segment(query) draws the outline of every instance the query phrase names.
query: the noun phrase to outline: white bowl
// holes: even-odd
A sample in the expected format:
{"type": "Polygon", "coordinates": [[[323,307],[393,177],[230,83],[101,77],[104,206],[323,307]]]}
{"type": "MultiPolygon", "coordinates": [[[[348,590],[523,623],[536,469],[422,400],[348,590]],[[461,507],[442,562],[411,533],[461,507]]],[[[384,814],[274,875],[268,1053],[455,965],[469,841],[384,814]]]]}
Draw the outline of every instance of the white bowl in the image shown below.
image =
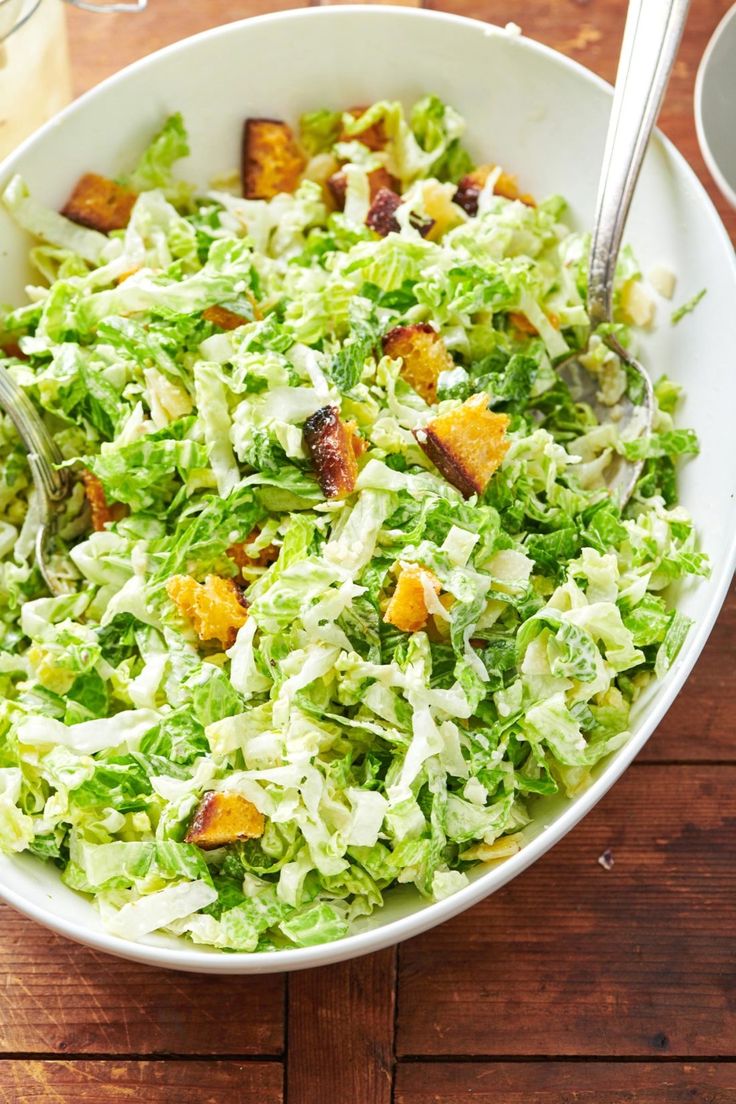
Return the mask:
{"type": "Polygon", "coordinates": [[[695,87],[695,117],[698,140],[705,161],[719,189],[731,205],[736,207],[736,5],[727,12],[712,35],[699,66],[695,87]]]}
{"type": "MultiPolygon", "coordinates": [[[[481,23],[425,11],[375,7],[302,9],[232,24],[183,41],[132,66],[83,97],[31,139],[0,169],[0,185],[13,172],[22,172],[41,201],[60,205],[82,171],[119,172],[171,110],[181,109],[189,126],[193,151],[181,174],[202,181],[237,164],[241,121],[248,114],[296,118],[302,110],[396,97],[410,102],[430,89],[452,103],[468,118],[470,151],[518,173],[524,187],[539,195],[560,191],[569,198],[575,224],[590,225],[611,89],[586,70],[543,46],[481,23]]],[[[329,945],[259,954],[223,954],[159,936],[137,945],[106,934],[91,903],[63,886],[56,871],[29,856],[0,858],[0,896],[52,930],[101,950],[159,966],[213,973],[258,973],[315,966],[369,952],[414,935],[453,916],[508,882],[553,845],[598,801],[642,747],[671,704],[704,645],[725,596],[736,558],[736,436],[733,431],[736,385],[731,356],[736,344],[736,268],[732,246],[704,189],[673,146],[658,135],[647,157],[627,230],[645,270],[662,261],[678,273],[678,302],[707,285],[708,293],[696,312],[673,329],[664,303],[660,327],[646,340],[642,358],[656,376],[663,370],[688,386],[682,422],[697,428],[703,453],[682,471],[682,500],[694,515],[713,563],[713,577],[679,593],[678,604],[696,623],[673,669],[639,706],[631,741],[599,769],[590,789],[573,800],[557,800],[542,807],[524,849],[506,861],[479,871],[469,886],[440,903],[429,904],[405,888],[392,892],[369,929],[329,945]]],[[[22,300],[28,242],[1,213],[0,301],[22,300]]]]}

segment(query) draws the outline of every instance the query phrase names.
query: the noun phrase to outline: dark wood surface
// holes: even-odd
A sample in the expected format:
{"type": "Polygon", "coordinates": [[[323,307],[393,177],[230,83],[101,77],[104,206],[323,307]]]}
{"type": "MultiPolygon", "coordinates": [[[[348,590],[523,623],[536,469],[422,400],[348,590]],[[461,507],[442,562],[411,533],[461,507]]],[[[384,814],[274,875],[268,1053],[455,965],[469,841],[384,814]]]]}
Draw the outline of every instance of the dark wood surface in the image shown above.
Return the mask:
{"type": "MultiPolygon", "coordinates": [[[[242,979],[212,978],[154,970],[118,961],[61,940],[3,906],[0,948],[0,1103],[102,1104],[127,1099],[153,1104],[282,1104],[459,1104],[471,1099],[499,1104],[736,1104],[736,678],[736,598],[733,593],[688,684],[639,759],[589,817],[550,854],[504,890],[451,922],[393,950],[347,964],[293,975],[242,979]],[[606,872],[596,860],[608,847],[615,865],[606,872]]],[[[142,16],[69,14],[76,91],[82,91],[129,62],[167,43],[221,22],[295,5],[267,0],[152,0],[142,16]]],[[[492,0],[431,0],[428,5],[502,24],[513,18],[529,34],[613,79],[625,9],[624,0],[529,0],[524,5],[492,0]]],[[[695,0],[662,118],[663,128],[698,171],[735,238],[736,216],[718,196],[703,166],[692,121],[692,89],[698,60],[729,0],[695,0]]]]}

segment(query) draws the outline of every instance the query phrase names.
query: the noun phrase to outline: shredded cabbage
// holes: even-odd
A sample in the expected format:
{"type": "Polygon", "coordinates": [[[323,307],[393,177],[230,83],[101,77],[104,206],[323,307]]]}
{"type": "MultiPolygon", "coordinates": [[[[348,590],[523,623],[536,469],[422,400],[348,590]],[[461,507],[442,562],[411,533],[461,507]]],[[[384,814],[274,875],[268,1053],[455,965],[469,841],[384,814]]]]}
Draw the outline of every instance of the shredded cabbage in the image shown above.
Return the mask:
{"type": "MultiPolygon", "coordinates": [[[[93,897],[111,931],[130,940],[161,930],[232,952],[324,943],[357,929],[398,882],[438,901],[464,886],[477,859],[514,853],[545,795],[578,793],[597,763],[628,740],[631,708],[647,683],[673,665],[689,623],[666,599],[671,582],[708,571],[688,515],[676,502],[675,464],[698,450],[695,436],[672,423],[680,390],[664,377],[658,382],[655,433],[629,442],[574,400],[554,370],[555,360],[587,345],[585,238],[567,228],[559,196],[534,206],[496,194],[497,168],[481,190],[476,218],[452,201],[454,185],[473,165],[462,144],[463,119],[432,95],[407,113],[398,103],[377,102],[358,117],[321,109],[301,120],[308,172],[294,194],[253,201],[177,181],[172,165],[189,150],[182,119],[170,118],[123,182],[140,193],[127,228],[105,237],[38,205],[19,177],[9,183],[3,202],[36,240],[30,255],[40,274],[27,304],[0,314],[3,364],[44,416],[68,464],[92,472],[114,510],[94,533],[81,484],[76,486],[60,518],[58,567],[70,576],[71,594],[50,598],[31,557],[35,513],[28,464],[10,421],[0,419],[0,847],[54,862],[67,886],[93,897]],[[428,460],[412,433],[478,392],[509,417],[509,453],[481,496],[465,501],[428,460]],[[303,423],[325,405],[335,405],[364,441],[356,489],[345,499],[324,500],[304,444],[303,423]],[[179,574],[237,580],[249,611],[234,640],[201,639],[167,595],[166,583],[179,574]],[[430,322],[453,358],[431,408],[403,378],[401,362],[382,355],[381,339],[393,326],[430,322]],[[204,793],[245,797],[266,818],[263,836],[204,851],[184,838],[204,793]],[[398,570],[423,567],[426,628],[402,633],[384,617],[398,570]],[[382,164],[403,190],[398,232],[379,238],[365,227],[370,171],[382,164]],[[602,472],[615,451],[644,462],[636,493],[623,512],[607,494],[602,472]],[[341,160],[348,183],[344,212],[328,211],[319,180],[341,160]],[[413,223],[439,195],[448,213],[445,228],[423,239],[413,223]],[[202,313],[217,305],[241,317],[228,333],[202,313]],[[370,150],[359,140],[367,125],[383,127],[386,149],[370,150]]],[[[603,341],[594,340],[585,362],[613,406],[627,387],[625,372],[603,341]]],[[[615,302],[639,275],[633,255],[623,251],[615,302]]],[[[615,324],[618,341],[634,340],[621,315],[615,324]]]]}

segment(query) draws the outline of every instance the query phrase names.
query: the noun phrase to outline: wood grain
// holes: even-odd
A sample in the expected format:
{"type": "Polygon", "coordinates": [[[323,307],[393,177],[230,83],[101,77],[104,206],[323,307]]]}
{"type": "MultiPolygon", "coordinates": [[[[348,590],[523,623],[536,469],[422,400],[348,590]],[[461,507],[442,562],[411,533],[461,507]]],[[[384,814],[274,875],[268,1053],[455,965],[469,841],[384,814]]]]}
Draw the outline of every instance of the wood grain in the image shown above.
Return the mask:
{"type": "Polygon", "coordinates": [[[177,0],[150,0],[146,10],[139,13],[115,13],[95,14],[70,8],[67,12],[74,90],[77,95],[129,64],[167,45],[210,28],[244,18],[307,5],[305,0],[199,0],[184,4],[177,0]]]}
{"type": "Polygon", "coordinates": [[[712,1057],[732,1054],[736,1037],[736,965],[732,938],[736,923],[736,767],[633,766],[597,808],[555,849],[521,877],[461,917],[400,947],[397,1050],[400,1055],[563,1056],[571,1055],[712,1057]],[[610,847],[616,864],[607,872],[596,861],[610,847]]]}
{"type": "Polygon", "coordinates": [[[696,760],[736,760],[736,736],[733,719],[736,713],[736,591],[733,588],[709,640],[686,685],[639,757],[639,761],[696,760]]]}
{"type": "Polygon", "coordinates": [[[684,1063],[549,1062],[499,1063],[405,1063],[397,1069],[395,1104],[465,1104],[471,1098],[479,1104],[630,1104],[732,1104],[736,1098],[736,1069],[732,1064],[684,1063]]]}
{"type": "MultiPolygon", "coordinates": [[[[732,596],[690,681],[636,764],[597,809],[553,852],[513,884],[458,919],[399,948],[397,1104],[459,1104],[469,1099],[510,1104],[736,1104],[736,1066],[715,1060],[736,1053],[736,1010],[734,977],[736,766],[708,766],[708,760],[736,761],[732,719],[736,712],[736,593],[732,596]],[[612,848],[616,865],[607,873],[596,861],[604,849],[612,848]]],[[[84,950],[3,908],[0,965],[6,980],[0,996],[0,1100],[15,1104],[105,1104],[113,1100],[142,1099],[146,1104],[273,1103],[283,1101],[281,1062],[211,1060],[211,1056],[282,1055],[285,1044],[284,982],[280,977],[210,978],[147,969],[84,950]],[[85,1059],[47,1061],[40,1056],[85,1055],[85,1059]],[[126,1056],[161,1056],[169,1060],[122,1060],[126,1056]]],[[[289,978],[287,1076],[289,1104],[387,1104],[391,1098],[396,951],[289,978]]],[[[297,5],[300,0],[151,0],[146,14],[97,16],[69,10],[71,48],[77,92],[160,47],[216,24],[297,5]]],[[[526,32],[612,80],[624,21],[626,0],[529,0],[522,6],[496,0],[425,0],[425,5],[502,24],[514,18],[526,32]]],[[[717,194],[697,148],[692,111],[693,80],[703,48],[730,0],[696,0],[660,121],[704,182],[734,238],[736,215],[717,194]]]]}
{"type": "Polygon", "coordinates": [[[0,943],[0,1053],[85,1054],[278,1055],[283,1051],[284,987],[281,975],[246,978],[208,976],[153,969],[94,952],[46,931],[7,906],[0,906],[0,924],[3,934],[0,943]]]}
{"type": "Polygon", "coordinates": [[[393,1055],[395,981],[395,950],[391,949],[377,954],[317,970],[296,973],[289,977],[289,1044],[287,1060],[287,1095],[289,1104],[315,1104],[318,1100],[330,1104],[390,1104],[393,1055]]]}
{"type": "Polygon", "coordinates": [[[250,1062],[140,1061],[16,1061],[0,1063],[0,1099],[11,1104],[108,1104],[113,1101],[140,1101],[146,1104],[221,1104],[226,1100],[236,1104],[282,1104],[282,1066],[277,1063],[250,1062]]]}

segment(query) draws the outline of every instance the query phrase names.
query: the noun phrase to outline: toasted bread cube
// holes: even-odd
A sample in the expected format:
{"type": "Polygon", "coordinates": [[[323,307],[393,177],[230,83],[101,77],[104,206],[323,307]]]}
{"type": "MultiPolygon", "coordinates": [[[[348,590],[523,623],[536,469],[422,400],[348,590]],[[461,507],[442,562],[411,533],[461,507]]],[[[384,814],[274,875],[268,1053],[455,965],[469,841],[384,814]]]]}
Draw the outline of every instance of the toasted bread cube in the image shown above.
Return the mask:
{"type": "Polygon", "coordinates": [[[247,619],[247,611],[242,601],[240,592],[234,580],[208,574],[203,585],[188,575],[175,575],[168,580],[166,586],[167,594],[183,616],[188,620],[202,641],[219,641],[225,649],[233,645],[238,631],[247,619]]]}
{"type": "MultiPolygon", "coordinates": [[[[385,167],[380,166],[368,174],[369,191],[370,199],[374,200],[379,191],[383,188],[393,191],[398,187],[398,182],[388,171],[385,167]]],[[[332,174],[326,182],[329,191],[337,209],[344,209],[347,187],[347,178],[345,172],[339,171],[332,174]]]]}
{"type": "MultiPolygon", "coordinates": [[[[508,318],[513,327],[521,333],[532,336],[537,335],[539,332],[536,327],[524,314],[517,312],[508,312],[508,318]]],[[[549,311],[544,311],[547,317],[554,328],[559,330],[560,326],[560,321],[559,317],[555,312],[549,311]]]]}
{"type": "Polygon", "coordinates": [[[80,475],[84,488],[86,498],[89,505],[93,530],[98,532],[103,531],[108,523],[120,520],[127,512],[127,507],[122,503],[108,504],[102,483],[97,476],[87,469],[83,469],[80,475]]]}
{"type": "Polygon", "coordinates": [[[400,569],[395,590],[387,606],[384,617],[385,622],[393,625],[401,631],[413,633],[425,629],[429,615],[426,587],[439,596],[440,584],[434,573],[419,565],[408,565],[400,569]]]}
{"type": "MultiPolygon", "coordinates": [[[[478,212],[478,202],[480,194],[489,176],[496,169],[495,165],[489,164],[479,166],[461,179],[454,197],[454,202],[460,206],[472,217],[476,216],[478,212]]],[[[502,171],[494,185],[494,194],[513,200],[517,199],[529,206],[536,206],[534,198],[527,194],[520,194],[515,177],[502,171]]]]}
{"type": "Polygon", "coordinates": [[[185,838],[185,842],[193,844],[205,851],[244,840],[262,837],[265,827],[265,818],[254,805],[240,794],[217,792],[212,791],[204,795],[196,810],[185,838]]]}
{"type": "MultiPolygon", "coordinates": [[[[403,201],[399,195],[388,188],[381,187],[374,197],[365,221],[367,226],[383,237],[392,232],[400,232],[401,227],[395,216],[398,209],[403,201]]],[[[433,225],[432,220],[412,214],[410,221],[422,236],[427,236],[433,225]]]]}
{"type": "Polygon", "coordinates": [[[397,210],[401,204],[401,197],[391,189],[381,187],[374,197],[365,221],[367,226],[383,237],[392,232],[400,232],[400,226],[395,216],[397,210]]]}
{"type": "Polygon", "coordinates": [[[248,118],[244,125],[242,152],[242,175],[243,195],[250,199],[269,199],[282,192],[294,192],[307,162],[297,145],[291,128],[281,120],[248,118]]]}
{"type": "Polygon", "coordinates": [[[232,311],[227,308],[218,305],[214,305],[202,311],[202,318],[221,329],[228,331],[236,329],[241,326],[246,324],[249,320],[236,312],[232,311]]]}
{"type": "Polygon", "coordinates": [[[4,358],[5,357],[24,360],[28,359],[22,351],[18,343],[14,341],[5,341],[0,347],[0,352],[4,358]]]}
{"type": "Polygon", "coordinates": [[[353,429],[341,420],[337,408],[331,405],[318,409],[304,424],[304,441],[313,464],[321,488],[326,498],[343,498],[353,491],[357,477],[356,452],[353,429]]]}
{"type": "Polygon", "coordinates": [[[251,567],[255,566],[266,567],[275,562],[279,555],[279,548],[272,544],[266,546],[252,556],[247,551],[247,546],[253,543],[257,539],[261,531],[257,525],[243,541],[235,541],[227,550],[227,555],[241,570],[245,567],[251,567]]]}
{"type": "Polygon", "coordinates": [[[508,312],[508,320],[514,328],[523,334],[533,336],[538,334],[537,328],[527,318],[524,314],[517,312],[508,312]]]}
{"type": "Polygon", "coordinates": [[[433,420],[425,428],[414,430],[414,436],[424,451],[447,480],[467,498],[474,494],[481,494],[500,465],[509,447],[505,434],[509,421],[508,416],[487,410],[488,395],[481,394],[473,396],[458,408],[433,420]]]}
{"type": "Polygon", "coordinates": [[[424,323],[395,327],[383,337],[383,352],[392,359],[403,358],[401,377],[428,403],[435,403],[437,395],[437,387],[440,373],[454,368],[454,363],[446,348],[442,337],[431,325],[424,323]]]}
{"type": "MultiPolygon", "coordinates": [[[[357,133],[349,135],[343,130],[339,137],[338,141],[358,141],[374,152],[382,150],[387,146],[387,137],[383,121],[379,121],[357,133]]],[[[346,113],[356,120],[364,114],[367,108],[358,106],[347,109],[346,113]]]]}
{"type": "Polygon", "coordinates": [[[77,223],[104,233],[125,228],[128,223],[133,206],[137,198],[137,194],[105,177],[88,172],[79,179],[61,212],[64,216],[77,223]]]}

